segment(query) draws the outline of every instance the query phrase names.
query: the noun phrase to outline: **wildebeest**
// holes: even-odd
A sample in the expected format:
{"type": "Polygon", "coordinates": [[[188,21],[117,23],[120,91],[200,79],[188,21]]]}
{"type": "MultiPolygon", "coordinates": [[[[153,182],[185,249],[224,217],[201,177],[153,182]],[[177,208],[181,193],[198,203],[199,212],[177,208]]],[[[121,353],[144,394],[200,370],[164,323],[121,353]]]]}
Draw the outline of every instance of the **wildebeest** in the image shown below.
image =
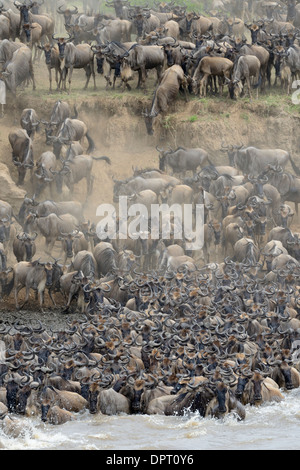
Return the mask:
{"type": "Polygon", "coordinates": [[[93,75],[94,85],[94,89],[96,89],[95,73],[94,66],[94,54],[89,44],[79,44],[75,46],[72,42],[68,42],[65,47],[64,58],[64,64],[62,80],[62,86],[66,91],[66,85],[67,75],[69,74],[68,82],[69,82],[68,92],[70,93],[71,89],[71,83],[72,79],[73,69],[79,69],[83,68],[85,70],[87,78],[84,89],[86,89],[90,80],[91,75],[93,75]]]}
{"type": "Polygon", "coordinates": [[[131,36],[132,24],[131,22],[125,19],[116,18],[114,19],[103,19],[97,27],[97,35],[96,33],[97,42],[104,44],[111,41],[126,42],[131,40],[131,36]]]}
{"type": "Polygon", "coordinates": [[[239,377],[235,392],[236,397],[245,405],[249,403],[252,405],[257,405],[262,403],[275,401],[276,402],[282,401],[284,397],[279,389],[279,387],[275,381],[269,377],[265,377],[258,371],[251,372],[250,370],[248,374],[244,370],[244,374],[239,377]]]}
{"type": "Polygon", "coordinates": [[[294,171],[298,175],[300,175],[300,169],[296,165],[289,152],[281,149],[272,149],[268,148],[264,149],[260,149],[255,147],[249,146],[250,147],[235,148],[230,157],[230,164],[238,168],[245,174],[256,176],[267,170],[270,165],[284,167],[290,162],[294,171]]]}
{"type": "Polygon", "coordinates": [[[33,85],[33,89],[34,91],[36,88],[32,59],[32,53],[31,49],[24,45],[18,49],[14,52],[10,61],[6,64],[4,69],[2,72],[2,76],[8,88],[15,97],[16,95],[17,86],[18,87],[31,78],[33,85]]]}
{"type": "Polygon", "coordinates": [[[56,89],[59,90],[61,84],[62,78],[61,60],[59,54],[59,50],[56,45],[52,45],[49,43],[47,43],[42,46],[37,46],[44,52],[45,58],[45,63],[48,70],[49,78],[49,91],[52,92],[52,68],[55,72],[55,79],[57,87],[56,89]]]}
{"type": "Polygon", "coordinates": [[[24,230],[28,233],[35,231],[40,232],[43,237],[45,237],[46,246],[45,249],[46,253],[51,254],[51,252],[57,239],[58,239],[61,233],[68,233],[76,229],[78,222],[71,214],[63,214],[59,216],[53,213],[43,217],[33,213],[30,213],[26,218],[24,225],[24,230]]]}
{"type": "Polygon", "coordinates": [[[268,242],[267,242],[263,249],[262,254],[266,263],[267,268],[267,272],[271,270],[272,263],[275,257],[280,255],[281,254],[288,254],[288,252],[284,246],[283,246],[281,241],[277,240],[272,240],[268,242]]]}
{"type": "Polygon", "coordinates": [[[117,253],[111,244],[107,242],[99,242],[94,248],[93,252],[97,265],[99,275],[104,276],[117,270],[117,253]]]}
{"type": "Polygon", "coordinates": [[[21,112],[20,123],[21,127],[27,131],[28,136],[32,139],[34,139],[35,134],[38,130],[38,129],[40,122],[37,113],[34,109],[30,108],[26,108],[21,112]]]}
{"type": "Polygon", "coordinates": [[[201,168],[209,165],[214,166],[209,158],[208,152],[201,148],[190,148],[178,147],[177,149],[173,150],[170,148],[166,150],[161,149],[157,147],[156,148],[159,153],[159,169],[165,172],[166,167],[170,167],[175,174],[178,173],[184,175],[186,171],[190,171],[195,172],[201,168]]]}
{"type": "Polygon", "coordinates": [[[29,14],[29,22],[32,23],[37,23],[42,27],[42,31],[41,36],[43,40],[47,39],[49,43],[50,42],[54,33],[54,28],[55,22],[53,17],[52,16],[45,13],[41,14],[35,14],[30,11],[29,14]]]}
{"type": "Polygon", "coordinates": [[[225,79],[227,83],[230,95],[232,99],[243,92],[245,82],[246,82],[250,98],[252,98],[250,77],[254,77],[255,81],[254,87],[256,88],[258,98],[258,91],[260,75],[261,64],[259,60],[256,56],[246,55],[244,56],[240,56],[234,66],[232,75],[232,79],[225,79]]]}
{"type": "Polygon", "coordinates": [[[82,307],[83,299],[83,295],[81,291],[81,287],[86,279],[84,275],[81,271],[73,271],[65,273],[61,276],[60,281],[60,290],[66,301],[65,310],[66,312],[69,309],[73,298],[77,296],[77,303],[78,307],[82,307]]]}
{"type": "Polygon", "coordinates": [[[97,277],[98,273],[96,260],[94,256],[90,251],[86,250],[82,250],[77,253],[72,261],[70,268],[69,266],[69,271],[81,271],[85,278],[89,278],[93,280],[97,277]]]}
{"type": "Polygon", "coordinates": [[[114,201],[118,201],[118,197],[121,195],[130,196],[139,192],[145,190],[149,189],[153,191],[158,195],[169,186],[173,186],[177,183],[168,180],[162,177],[150,178],[144,178],[141,176],[137,176],[131,179],[122,181],[114,180],[114,201]]]}
{"type": "Polygon", "coordinates": [[[10,132],[8,137],[12,150],[12,156],[13,164],[17,167],[18,173],[18,180],[17,184],[21,186],[24,184],[25,175],[28,168],[32,169],[34,165],[33,156],[33,147],[31,138],[27,134],[26,130],[22,129],[18,129],[10,132]]]}
{"type": "Polygon", "coordinates": [[[89,144],[88,148],[85,152],[90,153],[95,149],[95,145],[93,140],[89,133],[87,125],[82,121],[78,119],[66,118],[62,124],[57,135],[53,136],[48,135],[47,140],[53,144],[53,151],[57,158],[59,158],[61,149],[64,144],[70,144],[75,141],[80,141],[82,142],[85,137],[89,144]]]}
{"type": "Polygon", "coordinates": [[[293,46],[288,48],[286,51],[286,63],[289,67],[291,71],[293,80],[299,78],[300,72],[300,46],[295,44],[293,46]]]}
{"type": "Polygon", "coordinates": [[[58,171],[52,170],[51,171],[54,176],[56,183],[57,190],[59,194],[62,192],[63,187],[63,183],[67,186],[72,195],[74,190],[74,185],[80,181],[85,178],[87,183],[87,192],[86,199],[91,194],[93,187],[93,177],[92,173],[93,161],[98,161],[103,160],[110,165],[110,160],[107,156],[99,157],[95,157],[88,155],[77,155],[70,159],[65,161],[61,170],[58,171]]]}
{"type": "Polygon", "coordinates": [[[239,53],[243,55],[252,55],[256,56],[259,60],[261,64],[261,70],[260,68],[261,76],[261,89],[264,90],[265,85],[265,81],[267,77],[268,71],[269,66],[270,54],[266,48],[260,45],[256,45],[256,44],[250,46],[250,45],[245,44],[239,49],[239,53]]]}
{"type": "Polygon", "coordinates": [[[84,250],[88,250],[89,244],[88,240],[85,237],[83,233],[77,230],[69,233],[61,233],[60,238],[62,242],[62,245],[65,256],[64,261],[64,265],[67,259],[74,256],[80,251],[84,250]]]}
{"type": "MultiPolygon", "coordinates": [[[[52,109],[49,121],[41,120],[41,122],[45,125],[46,141],[47,144],[51,144],[51,140],[50,142],[47,137],[53,135],[53,132],[57,132],[60,128],[63,123],[67,118],[71,117],[71,112],[70,105],[65,101],[61,100],[57,100],[54,105],[52,109]]],[[[77,117],[77,111],[76,114],[77,117]]]]}
{"type": "Polygon", "coordinates": [[[9,39],[4,39],[0,44],[0,63],[2,64],[2,68],[3,68],[5,64],[11,60],[14,52],[18,49],[24,46],[24,44],[20,42],[16,42],[8,40],[9,39]]]}
{"type": "Polygon", "coordinates": [[[122,61],[121,70],[127,67],[133,71],[137,71],[139,76],[137,88],[141,87],[146,92],[146,74],[148,70],[152,69],[156,69],[157,75],[157,81],[159,81],[161,77],[163,71],[164,61],[164,52],[162,48],[156,45],[152,46],[145,46],[137,44],[134,44],[128,51],[124,53],[122,61]]]}
{"type": "Polygon", "coordinates": [[[36,252],[36,248],[35,241],[37,234],[31,235],[25,232],[20,232],[16,237],[13,242],[13,252],[18,262],[23,261],[31,261],[36,252]]]}
{"type": "MultiPolygon", "coordinates": [[[[52,276],[53,272],[53,267],[52,263],[42,263],[38,260],[30,262],[22,261],[17,263],[13,268],[13,275],[12,279],[7,287],[7,296],[13,288],[16,308],[20,308],[18,301],[18,294],[21,289],[25,287],[26,291],[25,299],[22,305],[23,306],[28,302],[30,289],[35,290],[39,296],[40,307],[42,308],[44,303],[44,295],[45,289],[51,287],[53,280],[52,276]]],[[[50,296],[53,303],[52,294],[51,294],[50,296]]]]}
{"type": "Polygon", "coordinates": [[[223,92],[224,81],[225,77],[230,79],[232,71],[234,65],[232,61],[224,57],[214,57],[204,56],[200,61],[194,72],[192,79],[193,89],[194,94],[198,94],[198,85],[199,87],[199,95],[202,97],[206,97],[206,93],[208,77],[214,78],[219,77],[220,91],[221,96],[223,92]]]}
{"type": "Polygon", "coordinates": [[[163,115],[167,113],[171,104],[173,104],[181,87],[183,88],[186,96],[187,82],[182,68],[178,65],[174,65],[164,72],[158,85],[155,91],[150,110],[148,113],[147,109],[143,114],[145,119],[146,128],[149,135],[153,135],[153,122],[159,113],[163,115]]]}
{"type": "Polygon", "coordinates": [[[47,151],[42,153],[39,159],[36,163],[36,169],[34,173],[36,180],[35,189],[33,199],[38,198],[44,190],[48,187],[50,188],[51,197],[55,196],[54,195],[54,180],[51,171],[52,168],[55,168],[56,164],[56,157],[52,151],[47,151]]]}
{"type": "Polygon", "coordinates": [[[233,247],[234,251],[234,258],[236,262],[248,264],[252,266],[257,265],[260,257],[260,251],[251,238],[243,237],[237,241],[233,247]]]}
{"type": "Polygon", "coordinates": [[[19,211],[18,218],[19,222],[23,225],[27,216],[31,212],[35,213],[41,217],[54,213],[59,216],[63,214],[70,214],[74,216],[80,224],[84,221],[83,208],[82,204],[78,201],[57,201],[47,200],[38,202],[31,198],[26,197],[19,211]]]}
{"type": "Polygon", "coordinates": [[[42,404],[41,409],[41,417],[42,421],[46,421],[48,416],[50,403],[52,408],[54,405],[59,407],[69,412],[79,412],[87,407],[87,400],[77,392],[73,392],[65,390],[59,390],[52,386],[45,386],[41,392],[40,396],[42,404]]]}

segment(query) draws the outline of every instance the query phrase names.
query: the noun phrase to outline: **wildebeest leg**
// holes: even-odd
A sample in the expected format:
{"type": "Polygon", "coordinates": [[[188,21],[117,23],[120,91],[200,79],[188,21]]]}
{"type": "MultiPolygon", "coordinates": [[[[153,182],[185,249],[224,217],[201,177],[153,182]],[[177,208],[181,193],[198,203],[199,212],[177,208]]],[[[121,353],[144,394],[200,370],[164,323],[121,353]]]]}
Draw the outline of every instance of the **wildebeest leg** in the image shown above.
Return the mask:
{"type": "Polygon", "coordinates": [[[28,301],[29,297],[29,293],[30,289],[29,285],[26,285],[26,288],[25,299],[23,303],[19,308],[22,309],[28,301]]]}
{"type": "Polygon", "coordinates": [[[62,85],[62,71],[60,67],[58,70],[59,76],[59,80],[57,88],[58,91],[62,85]]]}
{"type": "Polygon", "coordinates": [[[91,70],[91,66],[89,65],[85,67],[85,70],[87,79],[85,84],[84,89],[87,89],[90,79],[92,73],[91,70]]]}
{"type": "Polygon", "coordinates": [[[200,89],[199,93],[201,97],[206,97],[206,93],[207,79],[208,75],[206,74],[205,73],[203,77],[200,81],[200,89]]]}
{"type": "Polygon", "coordinates": [[[252,96],[251,89],[250,79],[248,75],[246,78],[246,79],[248,91],[250,99],[250,101],[252,100],[252,96]]]}
{"type": "Polygon", "coordinates": [[[55,67],[55,76],[56,86],[56,90],[60,89],[59,88],[58,72],[58,71],[57,67],[56,69],[55,67]]]}
{"type": "Polygon", "coordinates": [[[71,83],[73,70],[73,66],[70,66],[69,71],[69,77],[68,81],[69,85],[68,93],[70,93],[71,89],[71,83]]]}
{"type": "Polygon", "coordinates": [[[49,91],[52,92],[52,74],[50,66],[48,69],[49,77],[49,91]]]}
{"type": "Polygon", "coordinates": [[[51,300],[54,306],[56,307],[56,303],[54,298],[53,295],[52,290],[50,289],[48,289],[48,293],[51,300]]]}
{"type": "Polygon", "coordinates": [[[54,247],[55,242],[55,238],[54,240],[50,238],[46,238],[46,242],[45,251],[47,254],[51,255],[51,253],[54,247]]]}
{"type": "Polygon", "coordinates": [[[39,301],[41,310],[43,310],[44,298],[44,286],[38,289],[39,297],[39,301]]]}
{"type": "Polygon", "coordinates": [[[91,64],[91,74],[93,75],[94,89],[95,91],[96,87],[96,76],[94,68],[94,62],[92,59],[91,64]]]}
{"type": "Polygon", "coordinates": [[[20,291],[24,286],[22,285],[16,285],[14,291],[15,305],[17,309],[21,308],[19,306],[18,299],[18,295],[20,291]]]}
{"type": "Polygon", "coordinates": [[[62,88],[65,92],[66,90],[66,81],[68,74],[68,69],[65,67],[64,66],[62,73],[62,88]]]}
{"type": "Polygon", "coordinates": [[[32,64],[30,67],[30,72],[29,70],[30,77],[33,83],[33,90],[37,89],[36,88],[35,78],[32,64]]]}
{"type": "Polygon", "coordinates": [[[142,77],[142,72],[139,68],[138,73],[138,80],[137,87],[135,88],[139,89],[141,87],[142,77]]]}

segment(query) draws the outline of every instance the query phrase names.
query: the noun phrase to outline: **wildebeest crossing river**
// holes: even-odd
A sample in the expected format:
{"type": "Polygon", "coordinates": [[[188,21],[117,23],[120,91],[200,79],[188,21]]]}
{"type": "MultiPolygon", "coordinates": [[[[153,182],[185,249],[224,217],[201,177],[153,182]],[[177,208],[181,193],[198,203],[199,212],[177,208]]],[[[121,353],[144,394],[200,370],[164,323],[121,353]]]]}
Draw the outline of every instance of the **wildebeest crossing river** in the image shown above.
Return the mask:
{"type": "Polygon", "coordinates": [[[123,451],[140,451],[149,450],[154,452],[169,449],[173,454],[177,450],[187,450],[191,455],[193,450],[299,450],[300,390],[296,389],[285,393],[285,400],[280,403],[271,403],[256,407],[247,407],[247,419],[239,423],[234,416],[228,416],[223,420],[202,418],[194,413],[181,417],[174,416],[122,415],[117,416],[91,415],[85,410],[76,420],[66,423],[58,427],[43,422],[38,418],[20,418],[22,425],[22,432],[18,437],[14,437],[0,430],[0,449],[15,450],[104,450],[108,451],[119,450],[121,456],[123,451]]]}

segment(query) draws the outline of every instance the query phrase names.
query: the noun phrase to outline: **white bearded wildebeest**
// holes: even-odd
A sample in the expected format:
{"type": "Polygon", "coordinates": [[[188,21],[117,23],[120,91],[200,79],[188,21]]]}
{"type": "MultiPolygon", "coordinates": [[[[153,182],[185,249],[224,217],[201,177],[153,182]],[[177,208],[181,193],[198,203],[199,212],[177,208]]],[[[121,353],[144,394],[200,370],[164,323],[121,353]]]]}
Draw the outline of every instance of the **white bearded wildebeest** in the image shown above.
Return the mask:
{"type": "Polygon", "coordinates": [[[42,153],[39,159],[36,164],[36,170],[34,173],[36,180],[35,191],[32,199],[39,197],[42,192],[48,187],[49,187],[52,198],[54,195],[54,179],[50,169],[55,168],[57,162],[56,157],[53,152],[47,151],[42,153]]]}
{"type": "Polygon", "coordinates": [[[20,124],[23,129],[25,129],[29,137],[34,138],[35,134],[38,130],[38,127],[40,123],[40,121],[37,114],[35,110],[31,108],[26,108],[22,111],[20,119],[20,124]]]}
{"type": "Polygon", "coordinates": [[[2,10],[1,12],[0,19],[0,40],[7,39],[11,38],[10,37],[10,20],[6,16],[2,14],[2,10]]]}
{"type": "Polygon", "coordinates": [[[170,181],[164,178],[164,177],[144,178],[141,176],[137,176],[133,178],[128,180],[114,180],[114,188],[113,192],[114,196],[114,202],[118,202],[120,196],[130,196],[139,192],[150,189],[158,195],[165,190],[170,186],[175,186],[176,181],[170,181]]]}
{"type": "Polygon", "coordinates": [[[18,129],[18,130],[10,132],[8,137],[12,150],[12,156],[13,164],[17,167],[18,171],[18,180],[17,185],[23,185],[26,172],[28,168],[32,169],[34,165],[33,158],[33,150],[32,141],[25,129],[18,129]]]}
{"type": "Polygon", "coordinates": [[[66,83],[68,72],[69,76],[68,80],[69,84],[68,94],[71,90],[71,85],[73,70],[74,68],[79,69],[83,68],[85,70],[87,78],[84,89],[86,89],[90,80],[91,75],[93,75],[94,85],[94,89],[96,89],[95,73],[94,66],[94,53],[91,48],[90,44],[79,44],[75,46],[71,41],[65,45],[63,76],[62,79],[62,88],[66,91],[66,83]]]}
{"type": "Polygon", "coordinates": [[[77,155],[70,159],[65,161],[61,170],[57,171],[51,170],[51,171],[55,178],[57,191],[61,195],[63,187],[63,183],[67,186],[72,194],[74,190],[74,185],[79,182],[84,178],[86,178],[87,186],[87,191],[86,200],[90,195],[93,188],[93,177],[92,173],[93,161],[97,161],[104,160],[109,164],[111,163],[109,157],[103,156],[99,157],[95,157],[88,155],[77,155]]]}
{"type": "MultiPolygon", "coordinates": [[[[159,113],[163,115],[167,113],[171,104],[174,103],[179,91],[181,87],[184,89],[186,101],[187,99],[187,82],[182,68],[178,65],[173,65],[163,73],[159,84],[154,94],[151,107],[149,112],[146,110],[143,114],[148,135],[153,135],[153,122],[159,113]]],[[[145,46],[149,48],[153,46],[145,46]]]]}
{"type": "Polygon", "coordinates": [[[19,223],[23,225],[27,216],[31,212],[35,213],[41,217],[47,216],[53,212],[59,216],[63,214],[71,214],[81,223],[84,221],[83,208],[82,204],[78,201],[61,201],[55,202],[51,200],[41,201],[43,202],[36,202],[33,197],[32,199],[25,197],[23,202],[19,211],[18,217],[19,223]]]}
{"type": "Polygon", "coordinates": [[[45,14],[34,14],[31,12],[29,12],[29,19],[30,23],[38,23],[42,28],[42,30],[41,35],[42,39],[46,39],[50,42],[54,33],[54,28],[55,22],[53,18],[51,15],[45,14]]]}
{"type": "Polygon", "coordinates": [[[131,40],[131,36],[132,24],[130,21],[123,19],[118,18],[114,19],[108,19],[110,20],[103,19],[99,25],[97,25],[97,32],[96,37],[98,43],[105,44],[111,41],[123,42],[127,42],[131,40]]]}
{"type": "Polygon", "coordinates": [[[130,73],[126,74],[124,69],[128,69],[131,71],[137,71],[139,76],[138,81],[137,88],[142,88],[146,93],[146,71],[152,69],[156,69],[157,75],[157,82],[159,82],[163,71],[164,63],[164,53],[163,49],[159,46],[154,45],[152,46],[146,46],[135,44],[122,56],[121,74],[124,78],[123,79],[124,83],[132,78],[130,73]]]}
{"type": "Polygon", "coordinates": [[[179,147],[175,150],[170,149],[164,150],[157,147],[155,148],[159,153],[159,169],[164,172],[168,166],[172,169],[173,174],[179,173],[180,175],[184,175],[188,171],[196,172],[200,168],[210,165],[214,167],[209,158],[208,152],[200,148],[187,148],[179,147]]]}
{"type": "Polygon", "coordinates": [[[231,99],[235,99],[237,95],[242,94],[244,90],[245,81],[246,82],[250,98],[251,100],[252,98],[250,78],[254,76],[255,82],[253,86],[256,90],[256,98],[258,98],[258,90],[260,82],[261,76],[260,71],[261,67],[261,63],[256,56],[248,55],[240,56],[234,66],[232,77],[231,79],[225,78],[225,80],[228,86],[229,92],[231,99]]]}
{"type": "MultiPolygon", "coordinates": [[[[223,92],[224,81],[225,77],[229,79],[231,75],[234,64],[231,60],[223,57],[214,57],[204,56],[200,61],[194,72],[192,79],[192,83],[194,95],[198,93],[198,86],[199,88],[199,93],[200,97],[206,97],[206,94],[208,78],[210,77],[215,80],[217,76],[219,80],[220,92],[221,97],[223,92]]],[[[216,82],[215,85],[215,91],[217,91],[216,88],[216,82]]]]}
{"type": "Polygon", "coordinates": [[[274,166],[278,165],[283,168],[290,162],[294,171],[298,175],[300,175],[300,169],[296,165],[289,152],[281,149],[260,149],[249,146],[251,147],[235,148],[230,154],[230,164],[241,170],[243,174],[253,175],[256,176],[267,170],[270,164],[274,166]]]}
{"type": "Polygon", "coordinates": [[[290,68],[292,75],[292,79],[295,80],[300,78],[300,46],[295,44],[293,46],[289,47],[286,51],[286,55],[287,55],[286,59],[286,63],[290,68]]]}
{"type": "Polygon", "coordinates": [[[6,64],[4,69],[2,72],[2,77],[6,84],[8,88],[15,97],[16,95],[16,90],[19,86],[24,84],[27,80],[31,79],[33,84],[33,91],[36,88],[33,67],[32,60],[32,52],[30,48],[24,45],[13,53],[11,60],[6,64]]]}
{"type": "Polygon", "coordinates": [[[240,48],[239,53],[243,55],[252,55],[256,56],[259,60],[261,64],[261,70],[260,68],[261,76],[261,90],[264,90],[265,86],[265,82],[267,77],[269,64],[270,54],[267,50],[267,49],[262,46],[256,45],[256,44],[249,46],[245,44],[240,48]]]}
{"type": "Polygon", "coordinates": [[[24,232],[20,232],[22,233],[17,234],[15,239],[13,241],[13,252],[18,262],[23,261],[31,261],[36,252],[35,240],[38,234],[30,235],[24,232]]]}
{"type": "Polygon", "coordinates": [[[45,63],[48,70],[49,78],[49,91],[52,92],[52,68],[55,72],[55,79],[57,87],[56,90],[59,90],[61,84],[62,78],[61,60],[59,54],[59,50],[57,45],[51,45],[50,43],[46,43],[46,44],[42,46],[38,45],[38,48],[44,51],[45,59],[45,63]]]}
{"type": "Polygon", "coordinates": [[[12,59],[13,53],[18,49],[24,46],[24,44],[20,42],[14,42],[7,39],[4,39],[4,40],[0,42],[0,63],[4,65],[5,64],[12,59]]]}
{"type": "MultiPolygon", "coordinates": [[[[26,287],[26,296],[21,308],[27,303],[29,296],[30,289],[35,290],[39,295],[40,306],[42,310],[44,302],[44,293],[46,288],[50,289],[53,282],[53,264],[48,262],[46,263],[42,263],[38,260],[32,262],[22,261],[16,264],[13,268],[13,276],[6,289],[6,295],[9,295],[12,289],[14,289],[15,304],[18,309],[20,308],[18,301],[18,293],[22,288],[26,287]]],[[[50,297],[54,305],[55,303],[53,297],[49,290],[50,297]]]]}
{"type": "Polygon", "coordinates": [[[20,15],[9,8],[9,9],[6,10],[2,10],[1,14],[2,14],[8,18],[10,22],[10,39],[14,42],[19,35],[20,25],[20,15]]]}
{"type": "MultiPolygon", "coordinates": [[[[69,104],[65,101],[57,100],[54,105],[50,117],[50,121],[42,120],[41,121],[45,126],[46,140],[46,144],[50,145],[51,141],[47,138],[52,135],[53,135],[54,131],[57,133],[63,123],[67,118],[71,117],[71,110],[69,104]]],[[[77,111],[75,117],[73,118],[77,117],[77,111]]]]}
{"type": "Polygon", "coordinates": [[[39,232],[45,239],[46,244],[45,251],[47,254],[51,254],[55,243],[59,238],[62,233],[68,233],[73,231],[77,229],[78,222],[76,218],[70,214],[63,214],[59,216],[53,213],[43,217],[31,212],[25,219],[24,227],[24,231],[28,233],[35,231],[39,232]]]}
{"type": "Polygon", "coordinates": [[[90,135],[88,131],[87,125],[82,121],[78,119],[66,118],[62,124],[58,133],[57,136],[47,136],[48,141],[53,143],[53,151],[57,159],[59,159],[61,149],[64,144],[69,144],[80,141],[82,143],[85,136],[89,145],[86,152],[89,154],[94,150],[95,146],[94,142],[90,135]]]}

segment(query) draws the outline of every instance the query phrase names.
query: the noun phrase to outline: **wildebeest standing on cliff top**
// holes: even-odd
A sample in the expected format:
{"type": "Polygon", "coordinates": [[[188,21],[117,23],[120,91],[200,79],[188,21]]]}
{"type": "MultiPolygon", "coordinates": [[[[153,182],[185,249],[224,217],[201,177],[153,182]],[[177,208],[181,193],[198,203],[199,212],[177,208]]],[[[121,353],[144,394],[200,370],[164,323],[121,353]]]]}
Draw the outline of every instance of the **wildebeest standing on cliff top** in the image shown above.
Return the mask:
{"type": "Polygon", "coordinates": [[[151,107],[150,112],[147,111],[143,113],[145,120],[146,128],[149,135],[153,135],[153,122],[156,117],[160,114],[165,114],[168,110],[170,106],[175,100],[181,87],[184,89],[186,97],[186,92],[187,82],[182,68],[178,65],[174,65],[163,73],[160,83],[155,91],[151,107]]]}

